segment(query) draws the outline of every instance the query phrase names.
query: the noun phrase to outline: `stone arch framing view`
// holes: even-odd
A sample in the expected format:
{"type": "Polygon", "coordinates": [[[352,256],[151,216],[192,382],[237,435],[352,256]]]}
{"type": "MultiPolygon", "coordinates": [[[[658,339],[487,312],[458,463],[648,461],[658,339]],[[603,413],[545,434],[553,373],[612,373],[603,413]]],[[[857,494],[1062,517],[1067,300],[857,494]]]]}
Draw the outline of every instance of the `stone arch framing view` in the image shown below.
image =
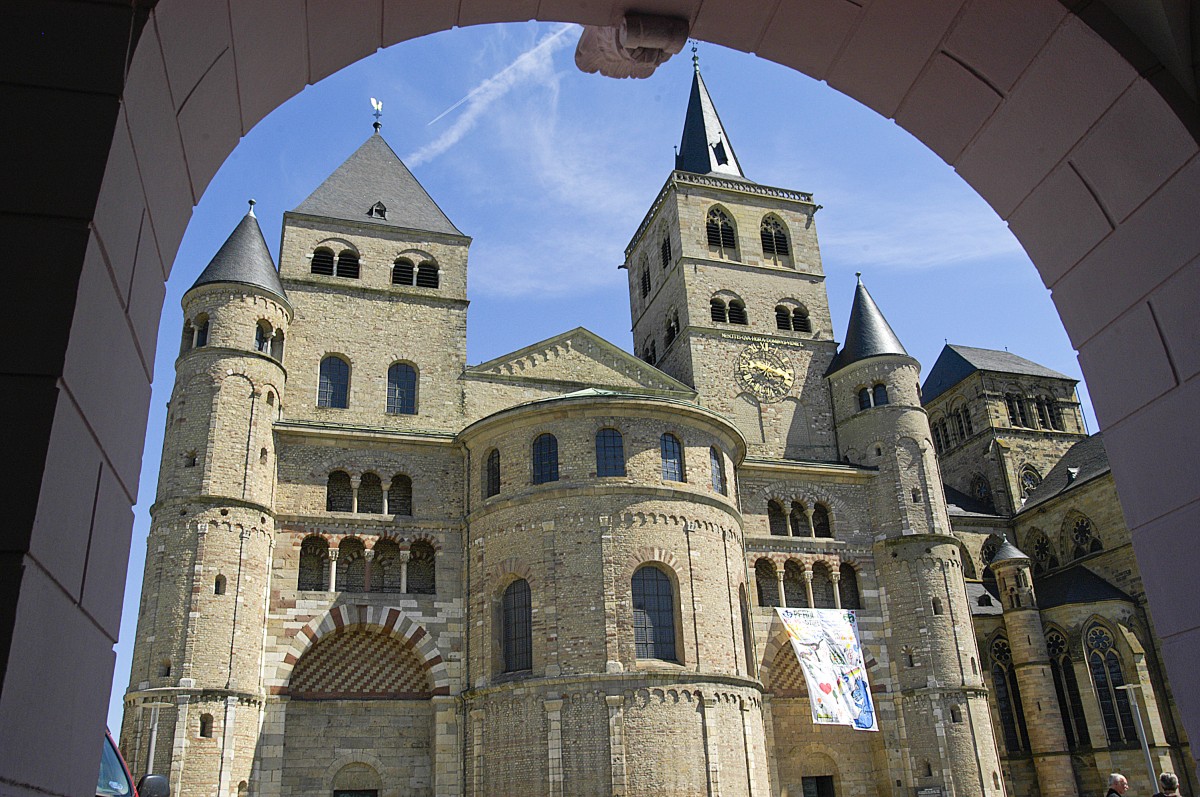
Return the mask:
{"type": "MultiPolygon", "coordinates": [[[[0,574],[5,596],[0,621],[0,716],[22,718],[0,726],[0,781],[20,793],[76,794],[90,789],[106,696],[93,685],[108,683],[124,585],[106,574],[124,572],[149,395],[149,372],[166,276],[194,204],[244,132],[302,88],[385,46],[451,27],[532,18],[604,25],[617,23],[626,9],[617,3],[401,0],[299,6],[166,0],[134,3],[18,4],[11,26],[23,34],[2,70],[10,113],[26,121],[7,135],[1,220],[12,238],[36,239],[25,266],[43,278],[10,282],[5,327],[11,341],[5,370],[11,501],[16,510],[0,574]],[[159,21],[168,15],[188,36],[168,40],[159,21]],[[65,484],[87,484],[67,498],[65,484]]],[[[689,20],[694,37],[757,54],[820,79],[901,125],[943,158],[1008,222],[1049,287],[1090,386],[1141,568],[1157,577],[1146,581],[1170,673],[1183,684],[1200,645],[1200,607],[1170,598],[1169,587],[1196,570],[1190,535],[1200,513],[1200,484],[1181,464],[1197,446],[1200,351],[1191,305],[1200,291],[1200,230],[1193,218],[1200,196],[1193,75],[1177,71],[1152,36],[1140,37],[1097,2],[1080,17],[1055,0],[1033,0],[1018,11],[1004,4],[960,3],[900,10],[888,4],[807,6],[799,2],[663,0],[655,10],[689,20]]],[[[1200,700],[1193,689],[1178,692],[1189,734],[1200,734],[1200,700]]]]}

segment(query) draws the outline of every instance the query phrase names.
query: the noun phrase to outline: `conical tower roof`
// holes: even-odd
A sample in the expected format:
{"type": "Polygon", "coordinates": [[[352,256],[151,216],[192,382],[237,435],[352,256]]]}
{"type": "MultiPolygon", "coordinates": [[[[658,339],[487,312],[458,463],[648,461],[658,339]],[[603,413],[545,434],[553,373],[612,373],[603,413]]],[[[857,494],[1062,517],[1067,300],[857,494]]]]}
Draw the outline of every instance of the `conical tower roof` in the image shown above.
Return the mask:
{"type": "Polygon", "coordinates": [[[679,150],[676,156],[675,169],[703,175],[711,174],[736,179],[746,180],[735,154],[730,140],[724,129],[700,72],[697,61],[679,150]]]}
{"type": "Polygon", "coordinates": [[[389,227],[462,236],[460,232],[442,211],[378,132],[377,130],[307,198],[295,209],[296,213],[354,222],[366,222],[389,227]],[[382,211],[374,210],[381,204],[382,211]]]}
{"type": "Polygon", "coordinates": [[[851,364],[872,357],[884,355],[909,355],[881,312],[859,276],[846,335],[842,348],[834,358],[827,373],[832,374],[851,364]]]}
{"type": "Polygon", "coordinates": [[[1029,560],[1028,556],[1010,542],[1006,540],[1001,545],[993,556],[988,564],[992,565],[1007,561],[1029,560]]]}
{"type": "Polygon", "coordinates": [[[253,199],[251,207],[194,283],[192,289],[202,285],[216,283],[232,283],[250,285],[267,291],[287,302],[287,296],[282,285],[275,265],[253,211],[253,199]]]}

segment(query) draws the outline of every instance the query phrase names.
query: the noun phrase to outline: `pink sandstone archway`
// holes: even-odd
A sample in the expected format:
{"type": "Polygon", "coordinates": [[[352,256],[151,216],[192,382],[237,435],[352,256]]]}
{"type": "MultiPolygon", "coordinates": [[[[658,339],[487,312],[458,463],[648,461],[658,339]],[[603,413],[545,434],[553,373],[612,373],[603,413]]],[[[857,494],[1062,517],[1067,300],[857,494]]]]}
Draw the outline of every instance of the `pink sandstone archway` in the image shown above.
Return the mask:
{"type": "MultiPolygon", "coordinates": [[[[7,118],[0,219],[10,251],[3,380],[6,483],[10,515],[0,573],[0,789],[15,794],[79,794],[90,788],[117,632],[163,284],[194,204],[244,132],[303,87],[382,47],[455,26],[531,19],[613,25],[629,7],[613,0],[97,0],[62,3],[19,0],[6,8],[7,57],[0,69],[7,118]]],[[[1192,683],[1191,662],[1200,656],[1200,602],[1177,597],[1200,563],[1190,540],[1200,521],[1200,484],[1188,464],[1200,444],[1200,329],[1192,310],[1200,293],[1200,168],[1195,131],[1196,103],[1138,37],[1099,2],[1082,4],[1079,16],[1057,0],[951,0],[935,3],[829,0],[648,0],[631,10],[686,17],[699,38],[760,55],[823,80],[906,128],[949,163],[1009,222],[1050,289],[1088,380],[1175,684],[1192,683]]],[[[1200,689],[1175,690],[1190,734],[1200,736],[1200,689]]]]}

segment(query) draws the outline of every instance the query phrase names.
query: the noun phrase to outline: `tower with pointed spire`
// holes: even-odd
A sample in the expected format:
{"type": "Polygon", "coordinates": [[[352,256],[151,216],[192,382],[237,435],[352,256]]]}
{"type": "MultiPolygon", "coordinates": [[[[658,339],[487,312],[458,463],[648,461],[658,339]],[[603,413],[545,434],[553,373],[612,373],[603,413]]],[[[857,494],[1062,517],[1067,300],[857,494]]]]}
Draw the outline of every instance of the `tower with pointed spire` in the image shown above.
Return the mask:
{"type": "Polygon", "coordinates": [[[697,64],[695,69],[675,166],[625,251],[636,354],[696,390],[703,405],[733,418],[749,442],[752,455],[780,459],[828,460],[835,458],[835,443],[824,385],[807,375],[823,372],[836,352],[814,219],[818,207],[809,193],[759,184],[747,178],[697,64]]]}
{"type": "Polygon", "coordinates": [[[237,742],[256,736],[265,694],[259,677],[275,529],[276,442],[272,429],[285,397],[284,344],[294,311],[263,238],[252,207],[182,299],[185,322],[163,444],[157,498],[154,502],[127,706],[151,706],[149,713],[127,710],[122,736],[144,742],[130,749],[134,771],[170,773],[177,794],[197,793],[219,783],[221,795],[250,777],[254,753],[237,742]],[[225,743],[212,744],[214,731],[225,743]]]}

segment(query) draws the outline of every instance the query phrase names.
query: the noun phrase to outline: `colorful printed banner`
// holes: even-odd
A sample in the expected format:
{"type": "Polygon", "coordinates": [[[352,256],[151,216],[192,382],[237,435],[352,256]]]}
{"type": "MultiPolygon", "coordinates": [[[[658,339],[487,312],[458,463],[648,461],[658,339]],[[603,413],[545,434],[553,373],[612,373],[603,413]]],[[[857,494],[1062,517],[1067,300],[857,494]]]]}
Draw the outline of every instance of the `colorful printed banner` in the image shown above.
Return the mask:
{"type": "Polygon", "coordinates": [[[858,632],[856,617],[853,611],[835,609],[778,608],[777,613],[788,633],[791,644],[807,683],[814,723],[848,725],[858,730],[877,731],[878,726],[858,632]]]}

